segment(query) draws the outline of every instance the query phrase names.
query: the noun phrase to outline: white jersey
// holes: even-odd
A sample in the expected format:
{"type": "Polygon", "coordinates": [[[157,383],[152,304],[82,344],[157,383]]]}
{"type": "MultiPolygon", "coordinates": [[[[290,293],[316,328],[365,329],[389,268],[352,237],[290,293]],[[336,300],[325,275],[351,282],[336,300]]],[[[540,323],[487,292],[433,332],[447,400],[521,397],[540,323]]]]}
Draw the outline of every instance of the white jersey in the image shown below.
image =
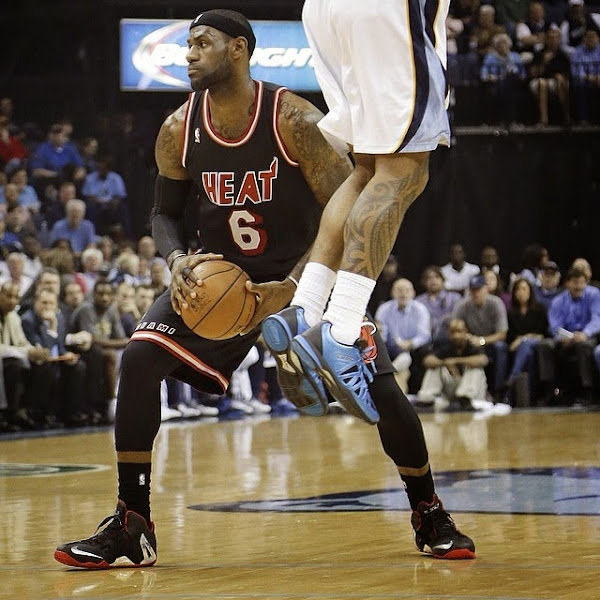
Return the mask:
{"type": "Polygon", "coordinates": [[[329,109],[319,126],[326,137],[339,148],[338,139],[352,147],[355,153],[388,154],[398,152],[417,152],[433,150],[440,144],[449,145],[450,131],[446,108],[446,32],[445,23],[450,0],[306,0],[303,11],[303,24],[312,50],[316,75],[329,109]]]}

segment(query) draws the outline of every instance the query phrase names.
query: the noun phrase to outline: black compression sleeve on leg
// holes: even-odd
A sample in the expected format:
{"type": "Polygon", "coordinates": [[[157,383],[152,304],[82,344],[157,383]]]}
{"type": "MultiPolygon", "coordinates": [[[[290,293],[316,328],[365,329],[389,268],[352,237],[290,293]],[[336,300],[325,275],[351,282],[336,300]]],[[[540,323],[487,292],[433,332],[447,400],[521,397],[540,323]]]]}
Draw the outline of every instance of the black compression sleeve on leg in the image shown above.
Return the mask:
{"type": "Polygon", "coordinates": [[[152,234],[158,250],[166,260],[173,251],[188,248],[185,240],[183,223],[186,204],[192,185],[191,180],[175,180],[157,174],[154,192],[154,204],[151,217],[152,221],[152,234]]]}

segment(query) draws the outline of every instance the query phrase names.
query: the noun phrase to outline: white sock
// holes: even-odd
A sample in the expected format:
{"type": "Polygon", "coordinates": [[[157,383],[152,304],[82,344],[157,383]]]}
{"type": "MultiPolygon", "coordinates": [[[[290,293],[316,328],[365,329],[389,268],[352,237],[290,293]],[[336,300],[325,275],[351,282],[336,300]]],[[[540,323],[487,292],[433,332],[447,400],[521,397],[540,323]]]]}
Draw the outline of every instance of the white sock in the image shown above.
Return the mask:
{"type": "Polygon", "coordinates": [[[359,338],[361,326],[375,284],[375,280],[356,274],[339,270],[337,277],[326,312],[323,319],[332,322],[331,334],[333,338],[340,343],[351,345],[359,338]]]}
{"type": "Polygon", "coordinates": [[[320,322],[332,289],[336,280],[336,272],[321,264],[314,262],[309,262],[305,267],[299,282],[298,287],[291,302],[292,305],[303,307],[306,320],[309,326],[313,326],[320,322]]]}

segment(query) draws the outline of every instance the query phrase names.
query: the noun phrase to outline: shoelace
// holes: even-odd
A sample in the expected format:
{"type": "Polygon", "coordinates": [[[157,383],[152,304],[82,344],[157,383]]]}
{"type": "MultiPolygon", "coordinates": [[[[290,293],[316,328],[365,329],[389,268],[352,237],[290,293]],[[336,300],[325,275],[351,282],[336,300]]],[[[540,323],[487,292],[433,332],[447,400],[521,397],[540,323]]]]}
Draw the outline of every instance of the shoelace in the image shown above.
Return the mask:
{"type": "Polygon", "coordinates": [[[361,398],[365,398],[369,396],[367,381],[369,384],[373,379],[373,375],[359,355],[339,376],[345,386],[346,386],[361,398]]]}
{"type": "Polygon", "coordinates": [[[120,515],[117,511],[113,514],[106,517],[98,526],[95,534],[89,538],[89,543],[101,543],[115,528],[120,530],[123,527],[120,515]]]}
{"type": "Polygon", "coordinates": [[[446,511],[440,508],[425,516],[423,520],[425,525],[432,530],[437,532],[439,536],[442,531],[456,532],[456,527],[452,518],[446,511]]]}

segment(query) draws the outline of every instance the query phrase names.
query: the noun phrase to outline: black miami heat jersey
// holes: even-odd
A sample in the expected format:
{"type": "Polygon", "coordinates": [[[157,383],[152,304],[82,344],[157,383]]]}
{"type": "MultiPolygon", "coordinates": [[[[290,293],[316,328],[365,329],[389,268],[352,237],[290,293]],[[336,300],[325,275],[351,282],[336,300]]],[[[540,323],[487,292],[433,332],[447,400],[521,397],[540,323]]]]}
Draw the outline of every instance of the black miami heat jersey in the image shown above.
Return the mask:
{"type": "Polygon", "coordinates": [[[255,82],[256,88],[255,110],[247,130],[238,140],[225,140],[212,128],[207,93],[191,93],[187,111],[182,164],[198,188],[198,227],[200,244],[203,251],[223,254],[225,259],[237,264],[246,271],[255,282],[284,279],[311,245],[317,233],[321,208],[305,180],[299,167],[289,156],[277,130],[277,110],[283,88],[262,82],[255,82]]]}

